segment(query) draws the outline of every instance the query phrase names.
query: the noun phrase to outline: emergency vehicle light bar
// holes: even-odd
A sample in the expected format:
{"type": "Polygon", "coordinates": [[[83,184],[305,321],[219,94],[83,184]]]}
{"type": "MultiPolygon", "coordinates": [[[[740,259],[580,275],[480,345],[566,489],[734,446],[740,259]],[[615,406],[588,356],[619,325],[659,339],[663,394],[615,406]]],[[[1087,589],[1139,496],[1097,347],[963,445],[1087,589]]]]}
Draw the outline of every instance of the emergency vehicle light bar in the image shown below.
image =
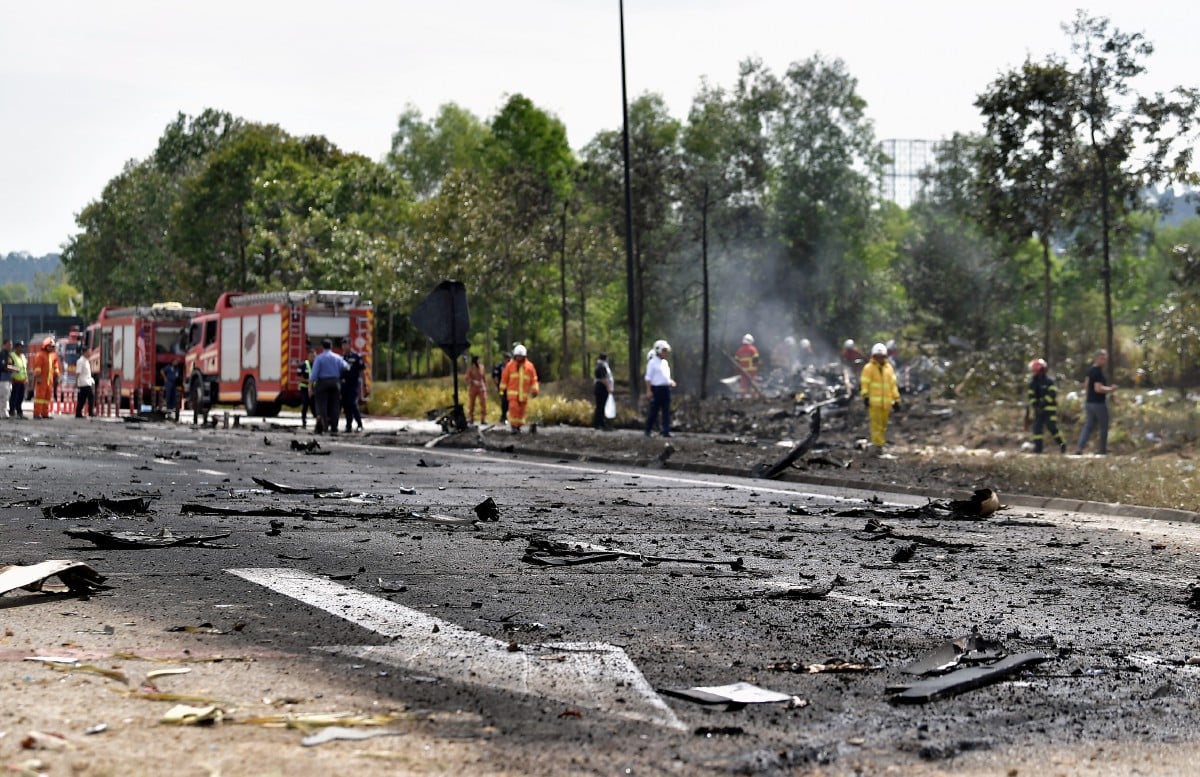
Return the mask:
{"type": "Polygon", "coordinates": [[[134,306],[104,309],[105,318],[137,317],[158,320],[187,320],[204,312],[204,308],[194,307],[185,307],[177,303],[158,303],[151,306],[134,306]]]}

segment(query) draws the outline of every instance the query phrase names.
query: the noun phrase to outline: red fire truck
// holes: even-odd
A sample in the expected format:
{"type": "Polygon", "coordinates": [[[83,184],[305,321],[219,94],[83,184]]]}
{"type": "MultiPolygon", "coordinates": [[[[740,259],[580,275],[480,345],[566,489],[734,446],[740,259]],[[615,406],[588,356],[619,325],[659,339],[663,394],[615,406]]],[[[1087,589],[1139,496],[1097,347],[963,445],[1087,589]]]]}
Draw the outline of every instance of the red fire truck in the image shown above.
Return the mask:
{"type": "Polygon", "coordinates": [[[87,328],[84,350],[91,362],[97,385],[97,397],[103,399],[110,397],[114,401],[137,410],[142,404],[156,404],[156,388],[162,388],[161,368],[167,364],[182,359],[186,348],[189,321],[204,311],[200,308],[183,306],[176,302],[166,302],[147,306],[105,307],[96,322],[87,328]]]}
{"type": "Polygon", "coordinates": [[[361,300],[359,292],[303,290],[263,293],[228,292],[221,295],[213,311],[196,316],[191,322],[185,371],[189,401],[195,409],[220,404],[242,404],[249,415],[276,416],[283,405],[298,406],[301,402],[299,369],[310,349],[320,346],[323,339],[330,338],[336,344],[346,337],[355,351],[365,356],[364,389],[369,394],[373,343],[373,310],[370,302],[361,300]]]}

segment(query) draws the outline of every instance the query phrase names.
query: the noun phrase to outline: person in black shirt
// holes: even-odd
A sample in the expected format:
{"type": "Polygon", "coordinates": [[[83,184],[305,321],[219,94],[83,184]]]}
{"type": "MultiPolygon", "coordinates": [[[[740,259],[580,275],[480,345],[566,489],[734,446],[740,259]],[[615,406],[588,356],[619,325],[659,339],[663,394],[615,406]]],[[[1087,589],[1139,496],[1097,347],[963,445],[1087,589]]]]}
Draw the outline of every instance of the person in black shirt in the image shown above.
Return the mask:
{"type": "Polygon", "coordinates": [[[1077,453],[1082,454],[1093,431],[1098,430],[1098,454],[1107,455],[1107,440],[1109,424],[1109,415],[1107,403],[1107,395],[1116,391],[1116,386],[1105,383],[1104,367],[1108,359],[1107,351],[1102,349],[1096,352],[1093,362],[1088,371],[1084,386],[1086,394],[1085,411],[1085,424],[1078,442],[1077,453]]]}
{"type": "Polygon", "coordinates": [[[363,372],[365,368],[365,361],[362,355],[352,350],[348,339],[342,338],[341,343],[342,356],[349,367],[342,373],[341,396],[346,422],[346,432],[352,432],[356,422],[358,431],[363,431],[363,422],[359,407],[363,372]]]}
{"type": "Polygon", "coordinates": [[[1026,430],[1029,430],[1030,412],[1033,417],[1032,424],[1033,438],[1035,453],[1043,453],[1044,430],[1049,430],[1063,453],[1068,449],[1057,424],[1057,388],[1054,381],[1048,374],[1048,367],[1045,360],[1039,358],[1030,363],[1032,378],[1027,389],[1028,401],[1026,419],[1026,430]]]}
{"type": "Polygon", "coordinates": [[[499,423],[503,425],[507,423],[508,405],[508,401],[504,391],[500,391],[500,383],[504,368],[508,362],[513,358],[511,352],[504,352],[502,360],[495,365],[492,370],[492,377],[499,393],[501,414],[499,423]]]}

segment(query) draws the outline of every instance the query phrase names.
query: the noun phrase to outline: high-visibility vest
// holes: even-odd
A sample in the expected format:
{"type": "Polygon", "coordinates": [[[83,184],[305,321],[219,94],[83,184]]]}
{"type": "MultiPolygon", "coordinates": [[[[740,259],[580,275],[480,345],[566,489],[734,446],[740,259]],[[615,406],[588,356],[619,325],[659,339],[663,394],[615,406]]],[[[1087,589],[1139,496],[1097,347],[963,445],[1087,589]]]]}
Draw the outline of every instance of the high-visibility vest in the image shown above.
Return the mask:
{"type": "Polygon", "coordinates": [[[13,352],[10,358],[12,381],[23,383],[27,381],[27,364],[26,357],[22,354],[13,352]]]}

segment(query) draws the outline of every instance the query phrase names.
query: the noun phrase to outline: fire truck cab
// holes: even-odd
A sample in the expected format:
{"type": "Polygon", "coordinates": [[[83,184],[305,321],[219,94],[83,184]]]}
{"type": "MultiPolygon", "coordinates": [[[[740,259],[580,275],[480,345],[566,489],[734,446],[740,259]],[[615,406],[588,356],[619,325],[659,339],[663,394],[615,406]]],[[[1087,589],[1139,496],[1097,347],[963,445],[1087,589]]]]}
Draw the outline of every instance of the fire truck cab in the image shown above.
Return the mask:
{"type": "Polygon", "coordinates": [[[161,385],[160,371],[165,365],[182,359],[185,349],[188,324],[192,318],[203,312],[201,308],[186,307],[177,302],[165,302],[147,306],[107,307],[102,310],[96,322],[87,328],[84,350],[90,360],[97,383],[97,398],[111,397],[114,402],[134,408],[155,400],[157,387],[161,385]]]}
{"type": "Polygon", "coordinates": [[[194,409],[220,404],[242,404],[248,415],[275,416],[283,405],[297,406],[301,403],[300,368],[310,351],[328,337],[336,344],[344,337],[366,360],[364,391],[369,392],[373,343],[373,310],[370,302],[361,301],[358,291],[301,290],[261,293],[228,292],[221,295],[213,311],[196,316],[190,323],[189,342],[184,373],[187,377],[187,396],[194,409]]]}

